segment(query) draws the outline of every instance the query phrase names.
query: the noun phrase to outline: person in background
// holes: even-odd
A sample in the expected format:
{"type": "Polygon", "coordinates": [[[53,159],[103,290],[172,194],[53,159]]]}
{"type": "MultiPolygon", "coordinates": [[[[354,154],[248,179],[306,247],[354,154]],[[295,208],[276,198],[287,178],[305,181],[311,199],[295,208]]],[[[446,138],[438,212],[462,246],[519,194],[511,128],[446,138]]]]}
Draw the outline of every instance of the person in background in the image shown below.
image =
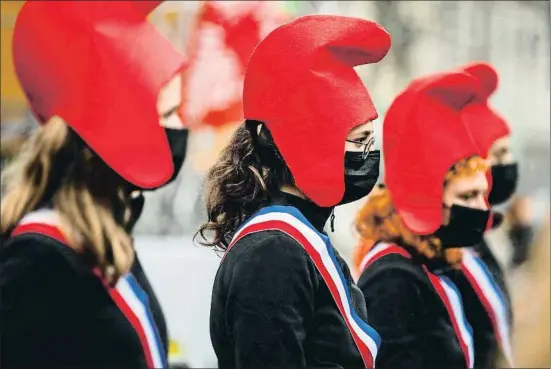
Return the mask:
{"type": "Polygon", "coordinates": [[[167,367],[167,331],[162,311],[135,253],[130,232],[143,206],[141,192],[163,186],[176,175],[182,163],[187,135],[176,112],[181,100],[178,73],[185,65],[185,60],[153,26],[146,22],[146,16],[162,1],[72,2],[32,2],[23,5],[15,26],[13,48],[15,70],[34,113],[41,125],[3,174],[5,192],[2,198],[1,217],[0,289],[3,293],[0,305],[1,364],[2,368],[163,368],[167,367]]]}
{"type": "Polygon", "coordinates": [[[517,268],[523,265],[531,256],[531,246],[533,242],[535,234],[532,222],[534,217],[532,209],[532,205],[533,201],[530,197],[526,196],[515,195],[512,199],[506,214],[508,218],[510,225],[508,232],[507,232],[513,248],[513,253],[510,264],[511,269],[517,268]]]}
{"type": "Polygon", "coordinates": [[[367,195],[378,179],[380,153],[372,150],[374,141],[372,122],[378,116],[369,94],[353,67],[378,62],[387,54],[391,43],[390,35],[376,23],[351,17],[314,15],[301,17],[274,30],[258,45],[251,58],[245,75],[243,97],[245,122],[235,133],[216,164],[207,175],[205,195],[208,219],[197,234],[203,237],[202,244],[225,252],[214,282],[210,320],[211,339],[220,368],[311,367],[372,368],[379,344],[379,335],[367,324],[363,296],[354,283],[346,264],[333,247],[322,230],[334,206],[356,200],[367,195]]]}
{"type": "Polygon", "coordinates": [[[541,226],[537,229],[531,248],[533,255],[526,262],[525,274],[515,292],[515,321],[514,338],[516,365],[520,368],[544,368],[550,365],[550,319],[551,315],[550,256],[550,228],[549,205],[547,204],[546,214],[541,226]]]}
{"type": "MultiPolygon", "coordinates": [[[[503,204],[512,198],[517,187],[518,179],[518,165],[512,153],[510,140],[511,130],[505,119],[490,106],[488,100],[496,91],[498,84],[498,75],[494,67],[487,63],[478,62],[462,67],[464,71],[472,75],[478,80],[481,91],[480,99],[467,106],[464,112],[464,118],[475,141],[485,155],[491,167],[491,177],[492,185],[488,200],[491,206],[495,206],[503,204]]],[[[513,247],[513,256],[511,262],[513,267],[521,265],[528,258],[528,248],[533,236],[533,230],[529,220],[529,216],[524,216],[522,210],[527,208],[528,199],[519,199],[513,201],[508,212],[511,225],[508,234],[513,247]]],[[[498,278],[503,279],[503,273],[491,252],[485,240],[475,247],[485,262],[493,269],[498,278]]]]}
{"type": "MultiPolygon", "coordinates": [[[[414,80],[391,104],[383,122],[383,150],[385,157],[385,177],[386,185],[371,195],[357,217],[357,229],[361,238],[358,284],[365,297],[370,324],[380,333],[382,341],[376,363],[378,368],[460,368],[487,367],[476,338],[477,328],[469,319],[473,305],[462,297],[465,284],[472,283],[493,297],[500,296],[489,282],[490,277],[477,256],[467,248],[481,241],[488,223],[493,223],[486,199],[489,189],[486,173],[488,166],[461,117],[462,108],[479,95],[477,79],[464,72],[451,72],[432,75],[414,80]]],[[[499,322],[507,318],[508,313],[503,306],[498,306],[499,322]]],[[[486,314],[485,310],[477,310],[475,314],[486,314]]]]}

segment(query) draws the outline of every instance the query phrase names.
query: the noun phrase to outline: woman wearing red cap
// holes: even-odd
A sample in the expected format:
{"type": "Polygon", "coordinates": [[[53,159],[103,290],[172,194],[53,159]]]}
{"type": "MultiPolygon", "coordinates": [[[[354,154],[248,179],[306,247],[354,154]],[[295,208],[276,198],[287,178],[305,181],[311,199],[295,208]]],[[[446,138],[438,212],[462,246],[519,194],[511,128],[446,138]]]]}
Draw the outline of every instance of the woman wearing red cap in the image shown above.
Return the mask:
{"type": "MultiPolygon", "coordinates": [[[[488,197],[488,201],[491,206],[499,205],[511,198],[516,189],[518,177],[518,169],[510,148],[510,128],[506,122],[489,104],[488,99],[495,92],[498,82],[498,76],[496,70],[490,65],[486,63],[473,63],[461,69],[477,79],[480,90],[479,98],[474,100],[463,109],[463,118],[475,142],[491,167],[491,190],[488,197]]],[[[482,365],[491,366],[498,356],[501,339],[494,320],[490,305],[480,296],[480,290],[471,288],[468,283],[463,288],[464,298],[469,300],[470,309],[468,318],[473,322],[477,359],[482,365]]],[[[485,268],[491,273],[496,289],[500,291],[504,307],[508,313],[508,319],[502,323],[510,326],[512,322],[512,314],[510,297],[505,279],[504,272],[484,239],[472,248],[478,255],[485,268]]],[[[512,227],[511,232],[513,241],[519,233],[524,239],[521,243],[527,246],[531,237],[531,227],[524,225],[512,227]]],[[[521,246],[514,251],[516,255],[522,254],[525,249],[521,246]]]]}
{"type": "Polygon", "coordinates": [[[175,113],[180,102],[178,79],[173,79],[184,65],[184,59],[154,27],[146,22],[145,17],[159,2],[136,4],[132,2],[41,2],[26,2],[19,15],[14,32],[14,62],[17,74],[33,111],[42,125],[23,150],[5,171],[1,215],[2,252],[0,256],[2,367],[103,368],[159,368],[167,366],[167,333],[162,311],[135,254],[130,233],[143,205],[143,196],[133,201],[131,194],[165,185],[176,174],[183,161],[187,134],[175,113]]]}
{"type": "Polygon", "coordinates": [[[497,290],[491,274],[477,256],[468,247],[480,242],[492,214],[488,209],[486,197],[489,188],[486,176],[487,165],[461,117],[461,111],[465,105],[479,97],[478,85],[475,78],[464,72],[435,75],[415,80],[394,101],[388,111],[383,124],[383,148],[385,155],[385,187],[372,194],[358,216],[357,227],[362,239],[357,262],[360,273],[358,284],[365,296],[370,324],[381,334],[382,344],[376,362],[378,368],[461,368],[488,367],[481,362],[470,312],[474,305],[464,295],[466,285],[477,289],[491,306],[495,321],[504,337],[509,336],[507,323],[508,311],[502,303],[503,294],[497,290]]]}
{"type": "Polygon", "coordinates": [[[279,27],[260,42],[250,60],[244,80],[244,115],[247,120],[236,132],[217,163],[208,174],[206,186],[208,221],[199,232],[205,239],[205,244],[225,251],[215,280],[211,310],[211,337],[220,368],[305,367],[372,367],[379,343],[378,334],[366,324],[365,305],[362,295],[353,282],[348,268],[323,232],[323,228],[334,206],[359,199],[369,193],[378,178],[379,153],[373,150],[372,120],[378,116],[368,93],[352,67],[381,61],[390,47],[390,35],[375,23],[355,18],[332,16],[305,16],[279,27]]]}
{"type": "MultiPolygon", "coordinates": [[[[481,98],[464,109],[464,118],[475,140],[491,166],[491,175],[492,187],[488,199],[490,205],[495,206],[500,205],[511,199],[515,192],[518,180],[518,165],[511,151],[510,142],[511,131],[505,119],[489,105],[489,99],[497,89],[498,77],[496,70],[490,64],[478,62],[465,66],[463,70],[477,78],[481,89],[481,98]]],[[[527,258],[528,247],[533,236],[532,227],[524,221],[514,221],[508,233],[513,243],[513,255],[512,264],[516,266],[522,264],[527,258]]],[[[501,279],[503,274],[484,240],[477,248],[482,258],[486,260],[488,264],[493,266],[496,274],[501,279]]]]}

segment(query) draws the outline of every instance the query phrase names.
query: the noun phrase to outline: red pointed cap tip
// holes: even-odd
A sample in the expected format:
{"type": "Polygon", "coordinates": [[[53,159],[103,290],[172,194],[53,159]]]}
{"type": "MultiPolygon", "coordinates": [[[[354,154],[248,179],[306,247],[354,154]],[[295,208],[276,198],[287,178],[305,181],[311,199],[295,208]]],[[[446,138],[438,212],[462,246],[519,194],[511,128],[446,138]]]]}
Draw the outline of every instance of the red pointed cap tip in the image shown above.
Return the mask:
{"type": "Polygon", "coordinates": [[[480,85],[481,90],[484,98],[487,99],[496,91],[499,82],[499,78],[496,70],[491,64],[484,62],[476,62],[463,67],[462,70],[470,74],[475,77],[480,85]]]}
{"type": "Polygon", "coordinates": [[[434,79],[420,90],[420,93],[432,98],[449,108],[459,111],[468,104],[480,97],[480,91],[477,79],[468,73],[464,72],[454,72],[450,73],[445,73],[434,79]]]}
{"type": "Polygon", "coordinates": [[[488,154],[491,147],[496,140],[510,134],[510,129],[505,119],[490,107],[487,100],[494,93],[497,88],[498,82],[498,75],[496,70],[491,64],[484,62],[477,62],[464,66],[462,69],[477,79],[480,91],[480,99],[466,106],[463,110],[463,118],[476,143],[479,147],[483,158],[488,154]]]}
{"type": "Polygon", "coordinates": [[[310,26],[317,32],[326,39],[327,47],[331,50],[337,50],[341,49],[348,52],[343,54],[343,60],[349,65],[355,66],[379,62],[384,58],[390,49],[391,45],[391,35],[382,26],[375,22],[359,18],[342,16],[319,15],[319,16],[312,15],[303,17],[310,22],[310,26]]]}
{"type": "Polygon", "coordinates": [[[344,67],[352,67],[379,62],[386,56],[391,46],[391,35],[381,26],[375,22],[353,17],[325,15],[307,15],[298,18],[275,29],[257,45],[249,61],[244,81],[243,100],[245,118],[258,119],[262,118],[258,113],[259,105],[264,105],[266,94],[278,94],[270,100],[280,100],[283,87],[293,84],[305,74],[315,72],[342,77],[346,72],[344,67]]]}

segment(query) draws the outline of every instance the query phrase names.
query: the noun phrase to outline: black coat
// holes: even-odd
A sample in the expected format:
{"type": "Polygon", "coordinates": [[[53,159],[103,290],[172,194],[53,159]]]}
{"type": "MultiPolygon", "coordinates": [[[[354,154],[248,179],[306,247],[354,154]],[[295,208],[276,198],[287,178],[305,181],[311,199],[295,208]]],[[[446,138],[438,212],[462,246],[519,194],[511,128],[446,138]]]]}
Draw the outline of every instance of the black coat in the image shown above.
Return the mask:
{"type": "MultiPolygon", "coordinates": [[[[453,279],[461,291],[466,309],[466,315],[473,328],[475,347],[475,366],[478,368],[495,368],[499,367],[499,349],[495,334],[490,320],[479,298],[467,280],[462,272],[456,271],[449,276],[453,279]]],[[[474,249],[491,273],[497,284],[503,293],[505,300],[510,325],[513,318],[511,304],[511,299],[505,279],[503,271],[485,241],[477,245],[474,249]]]]}
{"type": "MultiPolygon", "coordinates": [[[[360,368],[364,367],[360,354],[328,288],[308,254],[294,239],[280,231],[266,230],[243,237],[227,253],[219,268],[214,284],[210,320],[211,339],[219,362],[219,368],[292,368],[307,367],[360,368]]],[[[296,208],[321,232],[331,210],[317,207],[313,204],[292,196],[286,196],[274,202],[283,205],[290,205],[296,208]]],[[[353,305],[361,319],[366,319],[365,303],[361,293],[352,280],[349,269],[343,259],[337,255],[337,260],[351,290],[353,305]]]]}
{"type": "MultiPolygon", "coordinates": [[[[0,283],[1,297],[0,304],[1,368],[147,368],[144,352],[136,331],[110,297],[101,281],[83,261],[82,256],[63,243],[46,236],[37,234],[22,234],[4,242],[0,255],[0,283]]],[[[161,337],[166,361],[167,343],[167,330],[163,313],[137,257],[132,272],[142,290],[147,294],[152,315],[161,337]]]]}
{"type": "MultiPolygon", "coordinates": [[[[496,358],[498,347],[494,332],[488,315],[477,295],[461,270],[450,268],[439,262],[426,262],[417,257],[411,249],[406,248],[413,258],[409,259],[397,254],[389,254],[373,262],[361,275],[358,284],[364,294],[371,325],[381,334],[382,342],[377,359],[377,368],[407,369],[444,368],[466,368],[465,356],[442,299],[429,279],[423,265],[436,275],[447,277],[459,291],[465,317],[472,330],[475,368],[497,368],[496,358]]],[[[492,255],[482,254],[481,258],[493,273],[497,272],[498,283],[504,286],[502,275],[492,255]]]]}

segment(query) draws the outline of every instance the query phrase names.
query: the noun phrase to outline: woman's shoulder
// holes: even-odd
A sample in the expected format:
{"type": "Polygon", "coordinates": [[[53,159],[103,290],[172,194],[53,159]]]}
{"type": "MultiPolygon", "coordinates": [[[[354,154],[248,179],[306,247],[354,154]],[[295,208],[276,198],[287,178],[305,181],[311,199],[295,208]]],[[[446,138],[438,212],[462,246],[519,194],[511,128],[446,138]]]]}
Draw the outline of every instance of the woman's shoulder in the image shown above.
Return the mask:
{"type": "Polygon", "coordinates": [[[239,286],[249,286],[264,280],[269,281],[269,285],[275,286],[280,282],[285,284],[292,283],[300,285],[305,284],[314,290],[319,284],[319,277],[316,268],[311,259],[297,240],[290,236],[277,230],[266,230],[250,234],[238,240],[225,255],[222,261],[216,277],[217,283],[230,284],[234,287],[239,286]]]}
{"type": "Polygon", "coordinates": [[[50,280],[62,280],[69,277],[74,278],[85,272],[90,273],[86,269],[85,265],[78,253],[70,247],[55,239],[48,236],[36,233],[28,233],[15,236],[3,242],[0,254],[0,273],[4,283],[8,279],[16,279],[32,275],[50,280]]]}
{"type": "Polygon", "coordinates": [[[310,259],[307,253],[297,239],[282,231],[277,229],[269,229],[249,234],[239,239],[226,253],[225,259],[230,260],[234,263],[241,263],[246,262],[252,259],[268,261],[272,264],[282,262],[287,259],[293,259],[299,262],[308,262],[310,259]]]}
{"type": "Polygon", "coordinates": [[[406,249],[399,245],[394,243],[377,243],[372,249],[364,258],[360,267],[361,272],[358,281],[358,286],[364,290],[366,286],[378,283],[389,284],[402,283],[416,286],[422,288],[430,287],[430,283],[425,270],[421,264],[417,262],[406,249]]]}

